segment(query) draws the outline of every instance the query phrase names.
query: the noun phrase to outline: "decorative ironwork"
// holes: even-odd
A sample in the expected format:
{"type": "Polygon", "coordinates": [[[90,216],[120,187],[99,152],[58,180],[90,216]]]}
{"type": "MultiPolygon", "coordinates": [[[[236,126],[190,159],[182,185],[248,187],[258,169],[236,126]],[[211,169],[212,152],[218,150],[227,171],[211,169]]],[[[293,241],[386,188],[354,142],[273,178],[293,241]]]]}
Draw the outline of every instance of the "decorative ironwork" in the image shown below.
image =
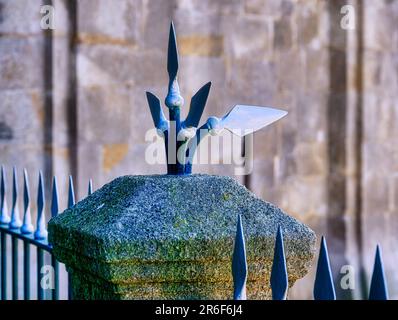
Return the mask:
{"type": "MultiPolygon", "coordinates": [[[[171,23],[169,36],[167,69],[169,76],[168,93],[165,100],[165,104],[169,110],[169,121],[164,115],[160,100],[150,92],[146,93],[151,114],[158,133],[164,138],[167,161],[167,173],[175,175],[191,174],[193,159],[196,149],[200,142],[206,134],[217,135],[225,129],[241,137],[254,132],[282,118],[288,112],[273,108],[242,105],[237,105],[221,118],[209,117],[205,123],[198,128],[208,97],[211,86],[210,81],[201,87],[191,100],[189,113],[185,120],[181,122],[180,111],[184,104],[184,100],[180,93],[178,82],[178,72],[179,66],[176,36],[173,23],[171,23]],[[177,157],[181,149],[182,159],[177,157]]],[[[1,264],[1,300],[7,300],[7,257],[7,238],[11,237],[12,299],[19,299],[18,284],[18,242],[23,241],[24,299],[30,299],[30,245],[35,246],[37,251],[37,296],[39,300],[45,299],[45,292],[40,284],[42,276],[41,272],[44,262],[44,252],[51,254],[51,263],[54,269],[55,286],[50,297],[55,300],[59,298],[59,264],[52,253],[52,246],[48,243],[45,213],[45,198],[43,177],[41,171],[39,174],[36,230],[33,225],[30,209],[30,197],[28,175],[25,169],[23,190],[24,200],[24,208],[22,222],[19,215],[18,200],[17,168],[13,167],[13,178],[11,216],[9,216],[6,199],[6,176],[2,165],[0,181],[0,242],[1,264]]],[[[234,287],[233,296],[236,300],[246,300],[246,284],[248,277],[248,267],[244,234],[241,215],[239,215],[237,225],[232,261],[232,274],[234,287]]],[[[288,290],[288,277],[282,229],[278,227],[275,241],[274,256],[270,279],[273,300],[286,300],[288,290]]],[[[314,288],[314,300],[335,300],[336,297],[327,249],[326,240],[322,237],[314,288]]],[[[369,295],[369,300],[388,300],[388,293],[380,247],[377,246],[376,254],[369,295]]],[[[51,217],[55,217],[59,212],[57,180],[54,176],[52,183],[51,217]]],[[[68,201],[68,209],[76,204],[72,176],[69,176],[68,201]]],[[[88,186],[88,195],[94,192],[91,179],[88,186]]],[[[71,288],[68,286],[68,298],[71,298],[71,288]]]]}
{"type": "MultiPolygon", "coordinates": [[[[21,222],[18,209],[18,178],[16,166],[13,170],[12,199],[11,213],[11,217],[8,213],[6,201],[6,176],[4,166],[1,167],[0,188],[0,242],[1,264],[1,300],[7,300],[9,296],[8,286],[7,282],[8,278],[8,257],[11,256],[11,298],[14,300],[21,298],[19,292],[19,283],[18,270],[20,251],[19,245],[21,241],[23,245],[23,299],[27,300],[31,299],[31,246],[35,247],[37,251],[36,256],[36,275],[37,299],[41,300],[49,298],[46,293],[46,289],[41,286],[41,279],[43,278],[42,269],[45,259],[45,252],[50,253],[51,263],[54,273],[54,284],[50,295],[52,300],[59,300],[59,263],[52,253],[52,246],[48,243],[47,234],[47,225],[45,217],[45,207],[46,203],[44,193],[44,183],[42,173],[39,172],[37,203],[37,213],[36,228],[32,222],[32,218],[30,208],[30,198],[29,181],[27,171],[23,169],[23,217],[21,222]],[[11,253],[7,249],[7,243],[9,238],[11,238],[11,253]]],[[[56,216],[59,212],[58,191],[56,178],[54,177],[52,182],[51,213],[51,217],[56,216]]],[[[69,179],[68,202],[69,207],[75,205],[75,199],[72,176],[69,179]]],[[[93,189],[91,180],[90,179],[88,190],[90,195],[93,189]]]]}
{"type": "Polygon", "coordinates": [[[149,106],[155,127],[160,136],[164,138],[167,163],[167,170],[168,174],[178,175],[189,174],[192,172],[192,168],[193,160],[196,149],[200,142],[207,134],[218,135],[224,128],[241,137],[254,132],[278,120],[288,113],[282,110],[266,107],[238,105],[231,109],[226,115],[221,118],[213,116],[208,118],[206,122],[198,129],[197,129],[207,101],[211,85],[211,82],[206,83],[192,98],[188,115],[184,121],[181,121],[180,112],[184,104],[184,100],[180,93],[178,82],[178,71],[179,67],[177,43],[175,31],[173,23],[171,23],[169,35],[167,69],[169,77],[168,93],[165,100],[165,104],[169,110],[169,120],[167,120],[163,112],[160,100],[153,94],[149,92],[146,93],[149,106]]]}

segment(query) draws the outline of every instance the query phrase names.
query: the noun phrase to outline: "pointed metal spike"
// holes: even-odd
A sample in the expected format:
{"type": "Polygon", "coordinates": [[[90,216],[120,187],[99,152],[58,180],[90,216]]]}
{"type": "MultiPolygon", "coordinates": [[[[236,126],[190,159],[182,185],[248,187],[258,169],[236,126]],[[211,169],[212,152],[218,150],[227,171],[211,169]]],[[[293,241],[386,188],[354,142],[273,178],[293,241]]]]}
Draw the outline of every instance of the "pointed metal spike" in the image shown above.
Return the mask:
{"type": "Polygon", "coordinates": [[[71,174],[69,177],[69,182],[68,199],[68,208],[70,208],[75,205],[75,196],[74,191],[73,178],[71,174]]]}
{"type": "Polygon", "coordinates": [[[32,222],[31,214],[30,209],[30,201],[29,188],[29,184],[28,177],[26,169],[24,169],[24,206],[23,223],[21,227],[21,232],[24,234],[28,234],[33,233],[34,229],[32,222]]]}
{"type": "Polygon", "coordinates": [[[12,203],[11,218],[10,223],[9,225],[10,229],[17,229],[21,227],[22,223],[20,219],[19,213],[18,202],[17,203],[18,197],[18,190],[17,171],[15,165],[13,168],[13,180],[12,199],[12,203]]]}
{"type": "Polygon", "coordinates": [[[29,183],[28,177],[26,169],[24,169],[24,211],[26,211],[26,208],[29,207],[30,201],[29,183]]]}
{"type": "Polygon", "coordinates": [[[274,252],[274,256],[272,268],[270,281],[272,292],[272,296],[273,300],[286,300],[287,293],[288,287],[288,277],[284,249],[283,236],[282,231],[279,225],[275,242],[274,252]]]}
{"type": "Polygon", "coordinates": [[[38,195],[37,202],[37,206],[38,210],[37,215],[37,221],[36,230],[34,234],[35,239],[42,240],[47,238],[47,231],[45,225],[45,221],[44,206],[45,202],[44,187],[42,173],[40,170],[39,175],[38,195]]]}
{"type": "Polygon", "coordinates": [[[44,207],[45,197],[44,190],[44,186],[42,173],[40,170],[39,175],[38,192],[37,202],[38,210],[39,212],[43,211],[44,207]]]}
{"type": "Polygon", "coordinates": [[[18,192],[18,188],[17,175],[17,171],[15,165],[13,168],[13,207],[14,205],[14,204],[17,200],[18,192]]]}
{"type": "Polygon", "coordinates": [[[179,64],[178,59],[178,54],[176,37],[175,30],[173,22],[171,22],[169,34],[168,50],[167,69],[169,76],[170,82],[176,78],[178,71],[179,64]]]}
{"type": "Polygon", "coordinates": [[[1,194],[1,199],[3,199],[5,195],[6,182],[5,171],[3,164],[1,167],[1,180],[0,184],[1,194]]]}
{"type": "Polygon", "coordinates": [[[388,300],[388,292],[386,279],[384,269],[381,252],[380,246],[377,244],[374,266],[371,281],[370,289],[369,294],[369,300],[388,300]]]}
{"type": "Polygon", "coordinates": [[[178,54],[176,38],[174,26],[173,22],[171,22],[169,37],[167,69],[169,74],[169,86],[168,93],[165,99],[165,104],[170,110],[170,121],[175,120],[178,124],[180,121],[180,115],[177,110],[183,106],[184,100],[180,93],[179,87],[177,79],[178,69],[178,54]]]}
{"type": "Polygon", "coordinates": [[[208,83],[201,87],[196,94],[192,97],[189,112],[187,117],[185,121],[184,122],[184,127],[197,127],[199,123],[205,107],[210,90],[211,86],[211,82],[208,82],[208,83]]]}
{"type": "Polygon", "coordinates": [[[335,288],[334,287],[332,274],[330,266],[326,241],[324,237],[322,237],[320,251],[319,255],[317,268],[315,281],[313,294],[315,300],[336,300],[335,288]]]}
{"type": "Polygon", "coordinates": [[[55,176],[53,177],[52,188],[52,192],[51,211],[51,217],[54,217],[58,215],[59,210],[58,195],[57,180],[55,176]]]}
{"type": "Polygon", "coordinates": [[[246,300],[246,291],[247,269],[246,252],[245,245],[245,241],[241,218],[241,214],[238,217],[237,229],[233,254],[232,263],[232,271],[234,286],[234,300],[246,300]]]}
{"type": "Polygon", "coordinates": [[[1,166],[1,170],[0,189],[0,223],[3,224],[8,224],[10,221],[10,217],[8,213],[8,210],[6,198],[6,179],[4,166],[1,166]]]}
{"type": "Polygon", "coordinates": [[[93,186],[92,179],[89,180],[88,189],[88,195],[91,195],[93,192],[93,186]]]}

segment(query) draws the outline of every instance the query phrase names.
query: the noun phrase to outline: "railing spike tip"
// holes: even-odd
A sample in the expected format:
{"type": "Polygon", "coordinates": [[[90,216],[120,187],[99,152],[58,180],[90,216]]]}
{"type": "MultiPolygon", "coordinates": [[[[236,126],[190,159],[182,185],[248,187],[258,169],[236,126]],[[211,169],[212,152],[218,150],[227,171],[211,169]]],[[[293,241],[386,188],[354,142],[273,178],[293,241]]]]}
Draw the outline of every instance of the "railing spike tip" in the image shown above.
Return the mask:
{"type": "Polygon", "coordinates": [[[53,217],[57,216],[59,211],[58,194],[57,181],[56,176],[53,176],[52,187],[52,192],[51,211],[51,216],[53,217]]]}
{"type": "Polygon", "coordinates": [[[16,166],[13,166],[13,177],[12,198],[12,202],[11,217],[9,227],[11,229],[17,229],[21,227],[22,223],[20,219],[19,213],[18,202],[18,186],[17,171],[16,166]]]}
{"type": "Polygon", "coordinates": [[[30,202],[29,182],[28,177],[27,171],[25,167],[23,171],[24,179],[24,206],[26,211],[26,207],[29,206],[30,202]]]}
{"type": "Polygon", "coordinates": [[[73,179],[72,175],[69,175],[69,180],[68,197],[68,208],[70,208],[74,206],[75,205],[75,201],[74,186],[73,179]]]}
{"type": "Polygon", "coordinates": [[[13,206],[15,201],[16,202],[18,194],[18,187],[17,174],[17,170],[15,166],[13,168],[13,206]]]}
{"type": "Polygon", "coordinates": [[[329,259],[326,240],[322,235],[321,242],[320,251],[319,255],[315,281],[314,286],[314,292],[313,292],[315,300],[336,300],[335,287],[334,289],[333,279],[329,259]]]}
{"type": "Polygon", "coordinates": [[[285,300],[287,295],[288,285],[288,278],[284,248],[283,237],[281,226],[279,225],[277,229],[277,233],[275,241],[274,252],[274,256],[271,274],[270,285],[271,283],[272,294],[273,300],[285,300]]]}
{"type": "Polygon", "coordinates": [[[30,234],[34,232],[34,227],[32,223],[32,221],[30,209],[30,196],[29,185],[28,174],[26,168],[24,168],[24,205],[23,222],[21,228],[21,232],[24,234],[30,234]]]}
{"type": "Polygon", "coordinates": [[[232,271],[234,286],[234,300],[246,300],[246,291],[247,269],[246,251],[245,244],[245,240],[243,231],[241,215],[238,215],[237,229],[236,233],[235,242],[232,261],[232,271]]]}
{"type": "Polygon", "coordinates": [[[388,300],[388,292],[387,285],[382,257],[380,245],[378,244],[376,247],[375,261],[374,264],[369,293],[369,300],[388,300]]]}
{"type": "Polygon", "coordinates": [[[39,208],[44,206],[44,199],[45,195],[44,192],[44,187],[42,171],[39,171],[39,176],[38,193],[38,197],[37,201],[38,205],[39,208]]]}
{"type": "Polygon", "coordinates": [[[39,171],[39,184],[38,189],[37,208],[38,212],[37,213],[37,221],[36,230],[34,234],[35,239],[40,240],[46,239],[47,237],[47,231],[45,225],[45,216],[44,211],[45,199],[44,188],[42,171],[39,171]]]}
{"type": "Polygon", "coordinates": [[[93,186],[92,179],[89,179],[88,188],[88,195],[91,195],[93,191],[93,186]]]}
{"type": "Polygon", "coordinates": [[[17,175],[17,171],[16,166],[13,166],[13,202],[17,200],[16,199],[18,195],[18,186],[17,175]]]}
{"type": "Polygon", "coordinates": [[[0,189],[0,223],[2,224],[6,224],[10,222],[10,218],[8,214],[8,211],[6,197],[6,182],[5,169],[3,165],[1,165],[0,189]]]}

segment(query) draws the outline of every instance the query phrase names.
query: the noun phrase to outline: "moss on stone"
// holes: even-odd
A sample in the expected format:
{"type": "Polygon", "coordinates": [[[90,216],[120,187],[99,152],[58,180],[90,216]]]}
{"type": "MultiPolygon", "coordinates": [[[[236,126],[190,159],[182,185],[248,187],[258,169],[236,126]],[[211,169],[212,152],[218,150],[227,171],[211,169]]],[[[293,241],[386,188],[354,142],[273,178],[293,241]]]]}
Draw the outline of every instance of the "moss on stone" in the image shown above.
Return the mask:
{"type": "MultiPolygon", "coordinates": [[[[176,291],[174,295],[169,291],[178,283],[189,282],[196,283],[199,287],[207,283],[217,282],[231,284],[231,258],[238,214],[242,215],[247,247],[247,256],[249,267],[249,282],[261,284],[269,274],[272,262],[274,241],[277,228],[280,224],[284,233],[289,275],[292,282],[306,274],[313,258],[315,247],[315,235],[308,227],[282,212],[279,208],[258,198],[232,178],[219,176],[203,175],[175,176],[153,175],[149,176],[125,176],[116,179],[49,222],[49,241],[54,245],[54,252],[58,259],[74,270],[83,278],[91,279],[83,282],[92,287],[91,292],[99,292],[95,288],[106,283],[112,286],[104,291],[123,290],[114,297],[133,297],[128,288],[146,287],[142,284],[153,283],[152,293],[168,292],[164,297],[179,296],[176,291]],[[156,287],[155,283],[163,283],[164,291],[156,287]],[[102,279],[96,285],[94,279],[102,279]]],[[[249,297],[263,297],[258,291],[248,292],[249,297]]],[[[206,298],[213,297],[207,293],[206,298]]],[[[146,292],[142,297],[150,295],[146,292]]]]}

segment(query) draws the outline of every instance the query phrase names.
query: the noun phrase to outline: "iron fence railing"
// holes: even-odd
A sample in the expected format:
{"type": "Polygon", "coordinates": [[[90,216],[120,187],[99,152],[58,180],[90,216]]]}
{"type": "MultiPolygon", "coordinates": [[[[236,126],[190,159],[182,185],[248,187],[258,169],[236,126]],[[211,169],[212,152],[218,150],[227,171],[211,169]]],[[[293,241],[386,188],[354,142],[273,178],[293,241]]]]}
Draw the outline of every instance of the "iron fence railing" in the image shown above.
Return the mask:
{"type": "MultiPolygon", "coordinates": [[[[47,224],[45,214],[45,197],[43,177],[41,171],[39,174],[37,194],[37,203],[36,226],[32,223],[31,206],[31,200],[28,176],[27,172],[24,168],[23,174],[24,178],[23,189],[23,216],[21,221],[18,205],[18,177],[16,167],[13,168],[12,201],[10,215],[8,211],[6,197],[6,177],[4,167],[1,167],[0,190],[0,233],[1,297],[2,300],[7,300],[9,295],[8,284],[9,273],[8,258],[11,257],[11,299],[16,300],[20,299],[19,276],[19,257],[21,253],[19,244],[22,242],[22,248],[23,261],[22,266],[23,272],[23,299],[27,300],[31,299],[31,285],[33,282],[31,278],[31,266],[33,261],[36,272],[37,300],[49,299],[56,300],[60,299],[59,270],[59,263],[52,253],[52,246],[48,243],[47,234],[47,224]],[[52,274],[48,276],[48,281],[53,281],[48,287],[42,284],[47,272],[43,272],[43,266],[45,266],[45,254],[49,257],[52,274]],[[32,262],[31,252],[32,245],[36,250],[36,257],[32,262]],[[8,244],[8,238],[11,238],[11,253],[10,255],[8,244]],[[49,290],[50,294],[46,294],[49,290]]],[[[51,217],[55,216],[59,213],[58,190],[56,177],[54,177],[52,182],[51,201],[50,207],[51,217]]],[[[72,175],[69,179],[68,202],[68,207],[74,206],[75,202],[74,189],[72,175]]],[[[90,180],[89,187],[89,195],[92,191],[92,184],[90,180]]],[[[70,298],[70,289],[68,283],[68,297],[70,298]]]]}
{"type": "MultiPolygon", "coordinates": [[[[274,249],[274,254],[270,280],[273,300],[284,300],[287,298],[288,286],[288,276],[286,264],[286,259],[284,251],[283,235],[281,227],[278,227],[274,249]]],[[[247,265],[245,243],[241,218],[239,215],[232,264],[232,271],[234,282],[234,300],[242,300],[246,299],[247,265]]],[[[313,291],[314,300],[336,300],[336,294],[328,254],[326,239],[322,236],[317,265],[316,274],[313,291]]],[[[375,261],[369,291],[369,300],[388,300],[388,294],[387,285],[381,253],[379,244],[376,249],[375,261]]]]}
{"type": "MultiPolygon", "coordinates": [[[[1,300],[8,300],[7,282],[9,273],[7,260],[9,256],[8,245],[8,238],[11,237],[11,296],[13,300],[19,299],[19,277],[18,273],[19,261],[19,243],[23,242],[23,299],[27,300],[31,299],[31,246],[36,247],[36,270],[37,300],[49,299],[56,300],[60,299],[59,270],[59,264],[52,253],[52,246],[48,243],[45,213],[45,202],[43,177],[40,171],[37,195],[37,205],[36,228],[33,224],[30,208],[30,197],[28,177],[26,170],[24,172],[23,200],[24,206],[22,221],[18,209],[18,186],[17,171],[14,166],[13,173],[12,199],[11,214],[8,214],[6,195],[6,179],[4,167],[1,167],[0,190],[0,232],[1,300]],[[43,277],[42,268],[44,264],[44,255],[47,251],[53,271],[53,283],[49,297],[45,293],[45,289],[41,284],[43,277]]],[[[233,299],[238,300],[246,300],[246,284],[248,273],[244,235],[241,216],[239,215],[232,259],[232,273],[234,285],[233,299]]],[[[273,300],[286,300],[289,287],[282,228],[278,226],[274,249],[274,255],[270,281],[273,300]]],[[[328,254],[326,240],[322,236],[314,286],[313,295],[315,300],[336,300],[336,295],[328,254]]],[[[377,246],[375,260],[369,293],[369,300],[388,300],[387,286],[381,254],[380,247],[377,246]]],[[[53,177],[50,209],[52,218],[59,213],[57,179],[53,177]]],[[[72,207],[75,203],[75,197],[72,176],[69,176],[68,207],[72,207]]],[[[88,195],[92,194],[92,182],[90,179],[88,189],[88,195]]],[[[71,299],[71,290],[68,278],[68,299],[71,299]]]]}

